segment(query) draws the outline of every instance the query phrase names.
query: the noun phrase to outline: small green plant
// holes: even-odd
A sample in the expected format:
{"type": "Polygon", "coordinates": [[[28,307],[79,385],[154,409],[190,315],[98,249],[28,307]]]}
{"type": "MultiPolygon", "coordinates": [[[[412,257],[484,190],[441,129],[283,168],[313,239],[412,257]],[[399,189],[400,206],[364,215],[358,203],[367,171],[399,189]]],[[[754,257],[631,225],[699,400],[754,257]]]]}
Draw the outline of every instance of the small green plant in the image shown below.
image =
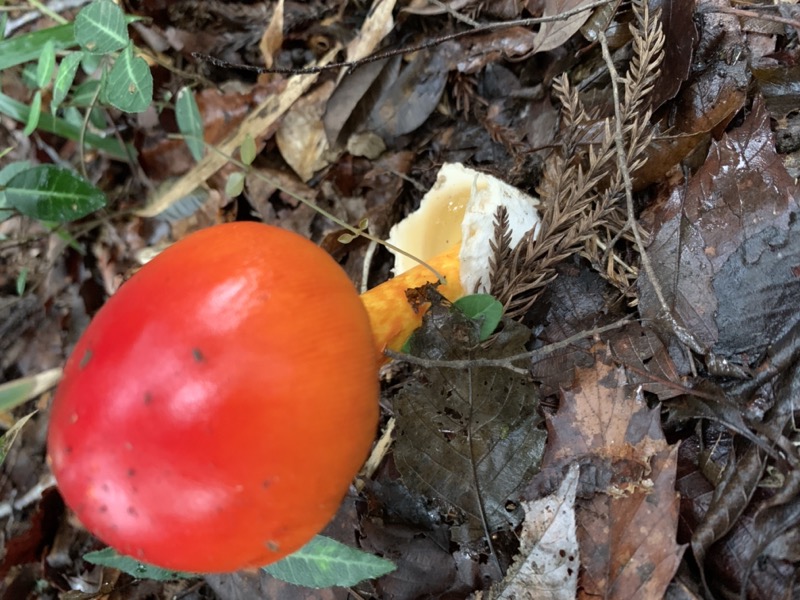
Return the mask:
{"type": "MultiPolygon", "coordinates": [[[[23,134],[30,136],[37,130],[55,134],[104,153],[113,159],[126,160],[136,155],[132,147],[127,147],[113,136],[105,137],[91,130],[90,123],[104,128],[108,124],[99,109],[105,107],[136,114],[149,108],[153,100],[153,81],[148,64],[138,53],[128,34],[128,24],[135,19],[127,16],[110,0],[94,0],[79,12],[74,21],[7,39],[0,38],[0,72],[24,64],[23,79],[34,91],[30,104],[24,104],[0,92],[0,113],[24,124],[23,134]],[[87,76],[85,81],[77,82],[79,69],[87,76]],[[48,90],[50,98],[49,105],[44,103],[48,90]]],[[[105,194],[72,170],[60,166],[48,165],[34,166],[25,160],[8,165],[0,171],[0,221],[17,212],[47,222],[63,223],[81,218],[106,205],[105,194]]],[[[178,124],[195,159],[202,156],[202,122],[193,94],[184,87],[177,96],[176,111],[178,124]]]]}

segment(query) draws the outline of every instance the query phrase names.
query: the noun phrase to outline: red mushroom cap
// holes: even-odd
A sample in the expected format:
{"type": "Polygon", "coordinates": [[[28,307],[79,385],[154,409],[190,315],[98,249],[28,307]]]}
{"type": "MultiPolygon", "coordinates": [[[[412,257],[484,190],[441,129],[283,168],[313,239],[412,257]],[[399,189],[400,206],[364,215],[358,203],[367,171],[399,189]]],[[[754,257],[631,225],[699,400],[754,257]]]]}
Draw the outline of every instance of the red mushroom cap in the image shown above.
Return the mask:
{"type": "Polygon", "coordinates": [[[269,564],[298,549],[319,532],[334,515],[350,483],[368,454],[378,421],[378,386],[374,345],[366,310],[348,277],[330,256],[303,237],[271,226],[244,222],[216,226],[190,235],[163,252],[126,282],[98,313],[70,356],[52,406],[48,445],[52,468],[64,499],[88,530],[120,552],[163,568],[197,572],[224,572],[269,564]]]}

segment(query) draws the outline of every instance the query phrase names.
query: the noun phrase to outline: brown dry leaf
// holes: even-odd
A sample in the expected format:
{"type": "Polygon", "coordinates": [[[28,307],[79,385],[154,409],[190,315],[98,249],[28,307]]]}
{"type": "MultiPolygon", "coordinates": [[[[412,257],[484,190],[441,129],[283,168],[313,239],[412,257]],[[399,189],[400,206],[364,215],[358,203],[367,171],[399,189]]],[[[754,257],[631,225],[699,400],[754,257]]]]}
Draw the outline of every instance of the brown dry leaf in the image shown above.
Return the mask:
{"type": "MultiPolygon", "coordinates": [[[[620,310],[609,307],[613,293],[612,288],[584,262],[579,265],[563,264],[557,268],[558,276],[548,287],[541,300],[541,305],[548,307],[544,328],[537,336],[534,348],[562,341],[580,332],[608,324],[623,316],[620,310]]],[[[576,367],[590,368],[595,360],[590,350],[591,340],[584,340],[532,362],[531,371],[534,378],[542,383],[542,394],[546,396],[557,394],[560,389],[569,389],[574,386],[576,367]]]]}
{"type": "Polygon", "coordinates": [[[348,44],[346,52],[348,61],[357,61],[373,53],[380,43],[391,31],[394,26],[392,15],[396,0],[374,0],[369,15],[362,25],[359,35],[348,44]]]}
{"type": "Polygon", "coordinates": [[[327,102],[334,90],[335,84],[331,81],[327,81],[297,101],[290,111],[285,115],[278,128],[275,135],[276,142],[282,156],[303,182],[308,182],[316,172],[327,166],[336,158],[336,154],[331,151],[325,131],[322,118],[327,102]]]}
{"type": "MultiPolygon", "coordinates": [[[[204,140],[210,144],[218,144],[243,120],[252,109],[270,95],[280,93],[283,82],[276,82],[266,86],[257,86],[245,91],[221,91],[214,88],[207,88],[199,91],[195,95],[203,125],[204,140]]],[[[157,129],[150,129],[137,143],[140,164],[151,180],[158,182],[182,175],[191,169],[195,162],[186,144],[182,139],[168,136],[169,133],[178,133],[172,110],[165,110],[156,124],[157,129]]]]}
{"type": "Polygon", "coordinates": [[[443,44],[432,51],[420,51],[389,85],[375,105],[366,124],[366,129],[377,134],[386,140],[409,133],[424,123],[436,108],[444,91],[448,75],[448,64],[456,46],[451,44],[443,44]]]}
{"type": "Polygon", "coordinates": [[[284,11],[284,0],[279,0],[276,4],[271,18],[269,24],[264,31],[259,46],[266,68],[271,68],[273,64],[275,56],[280,49],[283,43],[284,11]]]}
{"type": "Polygon", "coordinates": [[[470,36],[459,41],[458,45],[461,49],[454,64],[458,71],[465,74],[476,74],[487,65],[499,62],[503,57],[512,60],[519,60],[530,54],[535,47],[536,35],[527,28],[518,26],[506,28],[496,31],[470,36]]]}
{"type": "MultiPolygon", "coordinates": [[[[591,15],[591,9],[587,9],[563,20],[559,20],[543,23],[534,38],[534,52],[545,52],[559,47],[576,34],[591,15]]],[[[545,5],[542,17],[555,16],[591,3],[591,0],[545,0],[545,5]]]]}
{"type": "Polygon", "coordinates": [[[504,581],[494,586],[491,592],[482,596],[478,594],[474,599],[497,600],[573,600],[576,596],[578,576],[579,558],[575,513],[575,502],[580,468],[575,464],[569,470],[556,493],[532,502],[522,502],[527,516],[520,535],[520,551],[514,563],[509,568],[504,581]]]}
{"type": "Polygon", "coordinates": [[[680,562],[684,548],[675,542],[678,516],[678,496],[673,492],[677,451],[668,446],[661,431],[659,409],[650,410],[631,388],[624,369],[604,362],[604,351],[596,345],[594,352],[597,359],[593,368],[577,368],[575,388],[564,392],[559,412],[548,422],[549,442],[541,473],[528,491],[535,495],[567,466],[578,462],[582,467],[577,518],[582,566],[579,584],[582,590],[578,597],[599,596],[609,598],[661,598],[680,562]]]}
{"type": "MultiPolygon", "coordinates": [[[[705,163],[685,186],[680,185],[671,191],[668,199],[662,200],[647,218],[653,225],[653,240],[648,249],[655,273],[677,320],[717,355],[746,366],[755,362],[764,350],[800,311],[800,280],[796,275],[796,265],[800,263],[800,238],[796,216],[800,189],[775,152],[768,115],[761,101],[757,101],[745,122],[712,145],[705,163]]],[[[640,277],[640,308],[643,318],[654,318],[660,309],[647,276],[640,277]]]]}
{"type": "Polygon", "coordinates": [[[660,452],[652,458],[650,477],[631,491],[627,490],[619,497],[597,493],[589,503],[581,503],[578,514],[582,562],[579,599],[602,597],[609,599],[662,598],[677,570],[686,547],[676,543],[676,536],[680,498],[674,489],[677,458],[677,446],[660,452]]]}
{"type": "Polygon", "coordinates": [[[657,395],[659,400],[663,401],[685,393],[687,388],[682,387],[677,369],[666,347],[653,330],[645,329],[640,323],[633,323],[611,335],[610,345],[616,360],[628,370],[632,386],[642,385],[644,390],[657,395]]]}
{"type": "MultiPolygon", "coordinates": [[[[466,530],[459,537],[464,541],[484,536],[484,522],[490,533],[521,521],[520,511],[508,510],[507,501],[516,500],[520,491],[537,470],[544,449],[545,433],[537,427],[541,419],[536,412],[538,393],[527,377],[502,368],[488,367],[472,367],[465,370],[442,368],[421,369],[419,375],[405,385],[395,400],[398,433],[394,453],[395,462],[407,486],[411,489],[457,508],[466,517],[466,530]]],[[[480,324],[436,300],[425,316],[422,327],[413,335],[409,343],[412,354],[433,359],[500,358],[522,352],[530,333],[524,326],[508,320],[489,348],[481,348],[478,343],[480,324]]]]}
{"type": "MultiPolygon", "coordinates": [[[[269,97],[252,111],[228,137],[218,145],[219,152],[208,153],[194,167],[172,186],[149,200],[147,205],[135,212],[140,216],[156,216],[190,193],[227,164],[227,157],[234,154],[248,134],[255,138],[260,136],[273,127],[286,112],[311,86],[318,79],[318,74],[302,74],[291,77],[282,93],[269,97]]],[[[317,64],[324,65],[332,61],[338,52],[338,48],[333,48],[317,64]]]]}
{"type": "Polygon", "coordinates": [[[652,11],[660,9],[662,26],[665,38],[665,55],[661,67],[661,73],[658,82],[651,95],[652,109],[655,110],[665,102],[675,97],[681,86],[689,76],[695,44],[698,38],[697,28],[694,19],[696,0],[657,0],[650,5],[652,11]]]}
{"type": "MultiPolygon", "coordinates": [[[[700,27],[701,35],[695,50],[689,76],[675,99],[673,109],[656,126],[656,136],[647,152],[648,161],[636,173],[637,185],[640,189],[649,184],[663,181],[665,175],[694,151],[705,147],[713,132],[717,132],[727,124],[745,104],[750,80],[747,63],[747,56],[741,51],[748,46],[736,17],[710,12],[702,12],[700,27]]],[[[705,5],[709,8],[717,4],[727,5],[727,0],[706,0],[705,5]]],[[[690,28],[684,32],[689,36],[694,30],[690,28]]],[[[658,89],[654,91],[656,99],[660,99],[658,89]]],[[[667,68],[666,60],[663,65],[667,68]]]]}
{"type": "Polygon", "coordinates": [[[378,99],[391,82],[395,81],[400,67],[401,57],[397,56],[368,63],[359,67],[342,79],[326,105],[323,121],[328,140],[332,147],[340,147],[345,145],[349,137],[363,126],[378,99]]]}

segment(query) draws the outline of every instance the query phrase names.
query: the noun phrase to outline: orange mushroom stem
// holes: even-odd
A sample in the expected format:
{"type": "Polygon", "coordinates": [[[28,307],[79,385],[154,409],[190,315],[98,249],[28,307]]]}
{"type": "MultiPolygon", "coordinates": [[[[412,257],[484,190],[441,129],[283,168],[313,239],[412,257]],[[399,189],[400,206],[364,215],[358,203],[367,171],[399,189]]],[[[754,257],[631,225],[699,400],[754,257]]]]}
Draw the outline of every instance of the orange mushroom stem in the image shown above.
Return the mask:
{"type": "MultiPolygon", "coordinates": [[[[399,350],[414,330],[421,325],[424,310],[418,312],[413,309],[406,297],[406,290],[437,282],[437,276],[427,267],[419,265],[377,286],[361,295],[370,320],[376,347],[383,361],[383,353],[385,349],[399,350]]],[[[460,266],[459,259],[460,243],[427,262],[445,278],[446,282],[438,287],[438,291],[449,300],[453,301],[465,295],[460,280],[460,266]]]]}

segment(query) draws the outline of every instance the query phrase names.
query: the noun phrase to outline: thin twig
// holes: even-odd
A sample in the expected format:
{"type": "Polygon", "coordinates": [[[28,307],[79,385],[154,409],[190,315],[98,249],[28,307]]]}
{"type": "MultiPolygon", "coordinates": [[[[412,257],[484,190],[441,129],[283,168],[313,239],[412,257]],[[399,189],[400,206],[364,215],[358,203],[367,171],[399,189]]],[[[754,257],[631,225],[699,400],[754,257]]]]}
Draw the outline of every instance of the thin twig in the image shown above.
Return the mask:
{"type": "MultiPolygon", "coordinates": [[[[614,65],[604,32],[600,31],[598,37],[601,47],[602,56],[608,68],[612,83],[612,91],[615,116],[614,123],[614,136],[618,167],[624,183],[628,224],[634,236],[641,259],[642,268],[647,275],[661,308],[662,314],[678,338],[694,351],[703,354],[705,350],[692,333],[679,325],[670,310],[648,255],[636,220],[633,199],[633,187],[630,173],[622,128],[624,121],[621,112],[621,102],[619,96],[619,85],[623,83],[614,65]]],[[[643,2],[644,19],[648,19],[648,11],[647,4],[643,2]]]]}
{"type": "Polygon", "coordinates": [[[218,67],[253,72],[261,74],[266,73],[291,74],[314,74],[334,69],[345,68],[350,71],[362,65],[401,55],[412,53],[439,45],[445,42],[471,35],[493,31],[517,26],[528,27],[533,25],[560,21],[589,10],[609,4],[612,0],[598,0],[552,16],[516,20],[497,23],[485,24],[471,30],[457,32],[443,36],[415,45],[373,54],[356,61],[346,61],[318,66],[299,68],[268,68],[238,63],[231,63],[203,53],[193,52],[192,56],[218,67]]]}
{"type": "Polygon", "coordinates": [[[565,339],[528,352],[516,354],[508,357],[496,359],[435,360],[418,357],[387,349],[383,352],[387,357],[426,368],[466,369],[472,367],[495,367],[504,368],[519,374],[528,374],[528,369],[515,366],[514,362],[527,359],[539,360],[588,337],[594,337],[606,332],[620,328],[634,321],[627,317],[607,325],[599,327],[576,334],[565,339]]]}
{"type": "MultiPolygon", "coordinates": [[[[701,8],[697,11],[702,14],[709,13],[716,13],[727,14],[740,17],[772,22],[793,27],[800,30],[800,21],[794,19],[747,10],[721,6],[714,6],[716,7],[701,8]]],[[[777,6],[766,6],[762,8],[777,8],[777,6]]]]}

